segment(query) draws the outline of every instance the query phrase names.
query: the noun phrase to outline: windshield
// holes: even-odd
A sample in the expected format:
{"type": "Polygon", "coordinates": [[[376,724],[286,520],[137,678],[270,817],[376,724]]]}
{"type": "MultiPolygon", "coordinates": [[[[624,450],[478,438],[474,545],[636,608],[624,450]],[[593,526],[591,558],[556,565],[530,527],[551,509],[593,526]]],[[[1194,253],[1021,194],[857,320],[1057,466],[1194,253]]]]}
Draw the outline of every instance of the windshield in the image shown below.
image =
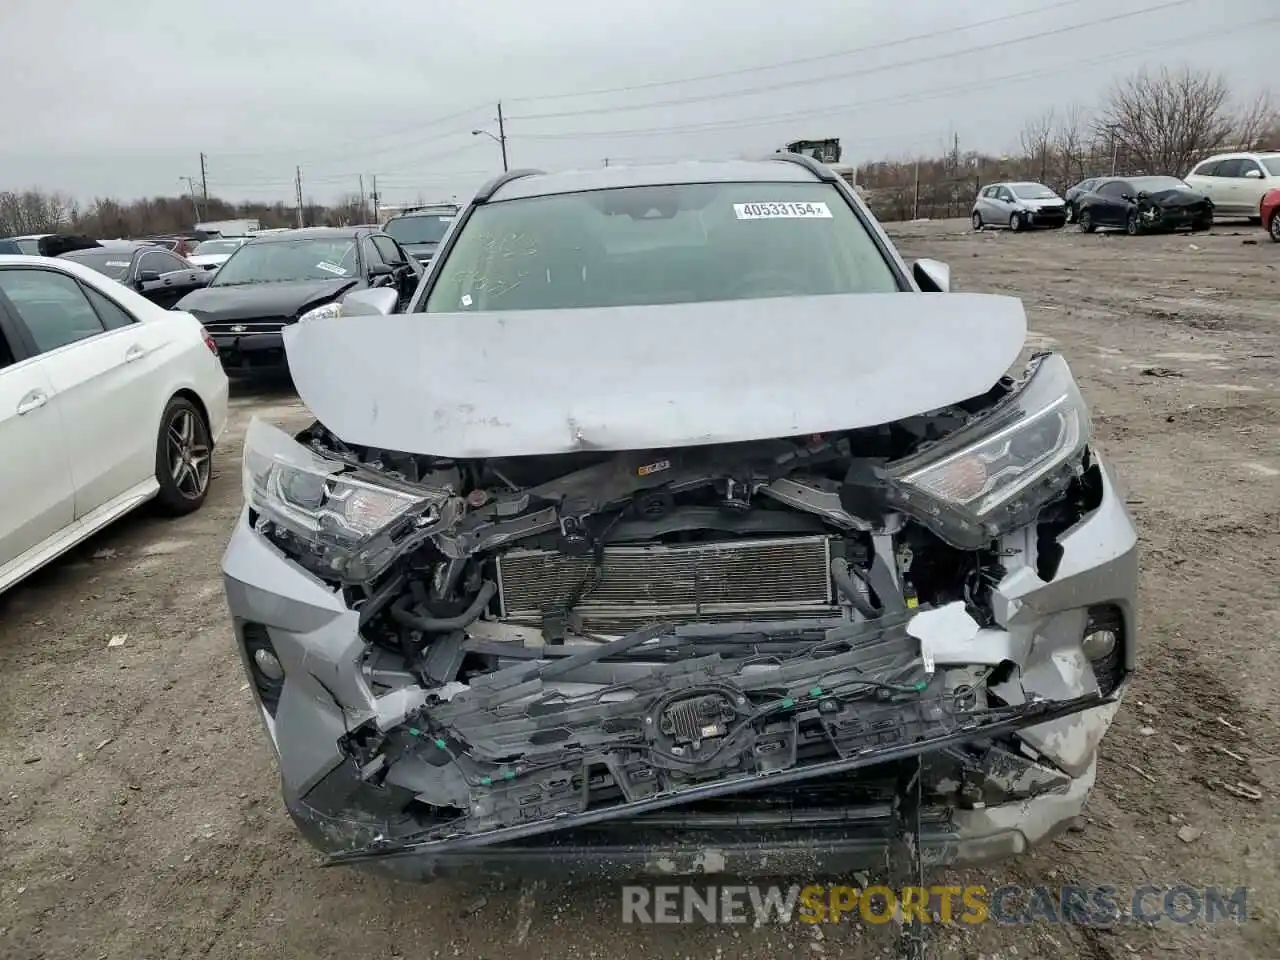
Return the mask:
{"type": "Polygon", "coordinates": [[[242,246],[245,241],[239,240],[211,239],[199,243],[194,250],[194,254],[206,255],[223,254],[230,254],[242,246]]]}
{"type": "Polygon", "coordinates": [[[1269,177],[1280,177],[1280,156],[1269,156],[1260,158],[1260,159],[1267,172],[1269,177]]]}
{"type": "Polygon", "coordinates": [[[132,250],[118,251],[96,249],[85,251],[79,251],[62,255],[63,258],[73,260],[114,280],[121,281],[127,277],[132,258],[132,250]]]}
{"type": "Polygon", "coordinates": [[[1015,196],[1021,199],[1056,199],[1056,194],[1049,188],[1041,184],[1033,183],[1016,183],[1009,186],[1015,196]]]}
{"type": "Polygon", "coordinates": [[[1190,186],[1180,179],[1166,176],[1133,177],[1129,182],[1139,191],[1150,193],[1177,189],[1184,190],[1192,190],[1190,186]]]}
{"type": "Polygon", "coordinates": [[[900,289],[891,265],[835,186],[815,183],[716,183],[622,188],[494,202],[473,209],[422,309],[429,312],[586,308],[833,294],[893,292],[900,289]]]}
{"type": "Polygon", "coordinates": [[[225,286],[255,283],[312,280],[327,280],[356,276],[357,264],[355,241],[349,237],[262,241],[244,244],[234,252],[218,271],[210,286],[225,286]]]}
{"type": "Polygon", "coordinates": [[[25,255],[39,256],[39,238],[34,239],[23,239],[16,241],[19,247],[25,255]]]}
{"type": "Polygon", "coordinates": [[[402,245],[433,243],[438,244],[455,218],[450,215],[415,215],[396,218],[389,220],[382,229],[402,245]]]}

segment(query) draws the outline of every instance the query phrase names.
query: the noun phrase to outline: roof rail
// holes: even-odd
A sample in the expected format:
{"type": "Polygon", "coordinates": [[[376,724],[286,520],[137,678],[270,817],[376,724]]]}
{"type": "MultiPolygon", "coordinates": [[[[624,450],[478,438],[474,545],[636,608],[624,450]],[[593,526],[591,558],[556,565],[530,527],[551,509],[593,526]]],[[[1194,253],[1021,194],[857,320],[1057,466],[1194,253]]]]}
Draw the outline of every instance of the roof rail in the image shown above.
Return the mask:
{"type": "Polygon", "coordinates": [[[478,190],[473,199],[474,203],[483,203],[488,201],[501,187],[514,180],[530,176],[541,175],[546,172],[538,169],[527,168],[507,171],[489,180],[478,190]]]}
{"type": "Polygon", "coordinates": [[[807,168],[819,179],[826,182],[834,182],[839,179],[835,172],[813,158],[803,154],[792,153],[787,151],[779,151],[769,156],[772,160],[791,163],[807,168]]]}

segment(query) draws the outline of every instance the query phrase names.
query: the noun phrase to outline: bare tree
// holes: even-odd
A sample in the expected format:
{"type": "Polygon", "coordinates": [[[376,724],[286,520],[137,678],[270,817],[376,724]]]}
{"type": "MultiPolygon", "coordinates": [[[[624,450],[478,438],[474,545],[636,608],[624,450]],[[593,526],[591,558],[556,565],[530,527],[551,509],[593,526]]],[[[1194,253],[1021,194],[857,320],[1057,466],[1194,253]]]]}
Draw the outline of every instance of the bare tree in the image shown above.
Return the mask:
{"type": "Polygon", "coordinates": [[[1115,84],[1106,97],[1095,126],[1099,133],[1112,137],[1134,172],[1182,176],[1196,160],[1229,142],[1236,123],[1231,114],[1228,83],[1223,76],[1186,67],[1174,70],[1163,67],[1155,72],[1144,70],[1115,84]]]}
{"type": "Polygon", "coordinates": [[[1055,111],[1051,107],[1047,112],[1026,122],[1020,134],[1020,143],[1024,154],[1039,171],[1039,180],[1043,182],[1048,179],[1049,169],[1049,160],[1054,141],[1055,123],[1055,111]]]}
{"type": "Polygon", "coordinates": [[[1280,113],[1270,91],[1266,90],[1259,93],[1252,101],[1245,103],[1237,113],[1232,134],[1233,146],[1241,150],[1254,150],[1269,146],[1280,123],[1280,113]]]}
{"type": "Polygon", "coordinates": [[[1084,163],[1087,150],[1088,124],[1084,107],[1078,104],[1072,104],[1062,114],[1056,126],[1054,136],[1054,150],[1057,156],[1058,166],[1059,187],[1064,189],[1085,178],[1084,163]]]}

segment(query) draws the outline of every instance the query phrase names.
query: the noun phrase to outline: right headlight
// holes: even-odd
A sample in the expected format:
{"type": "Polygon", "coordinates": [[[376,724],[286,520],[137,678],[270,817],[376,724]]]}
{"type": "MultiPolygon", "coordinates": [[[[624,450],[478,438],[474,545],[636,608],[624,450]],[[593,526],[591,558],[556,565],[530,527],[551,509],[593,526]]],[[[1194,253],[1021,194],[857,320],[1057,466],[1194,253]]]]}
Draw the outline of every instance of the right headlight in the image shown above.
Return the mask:
{"type": "Polygon", "coordinates": [[[403,487],[371,474],[362,474],[345,465],[323,457],[301,445],[283,431],[255,418],[245,436],[243,477],[245,500],[255,515],[254,528],[274,542],[293,559],[322,576],[353,582],[364,582],[380,574],[400,552],[407,536],[438,530],[458,518],[459,502],[450,491],[403,487]]]}
{"type": "Polygon", "coordinates": [[[1091,425],[1085,403],[1063,357],[1052,353],[1039,359],[1019,390],[983,422],[948,439],[944,449],[933,449],[892,466],[889,471],[890,498],[956,546],[973,549],[1013,528],[1031,521],[1043,505],[1061,494],[1082,469],[1082,456],[1090,439],[1091,425]]]}

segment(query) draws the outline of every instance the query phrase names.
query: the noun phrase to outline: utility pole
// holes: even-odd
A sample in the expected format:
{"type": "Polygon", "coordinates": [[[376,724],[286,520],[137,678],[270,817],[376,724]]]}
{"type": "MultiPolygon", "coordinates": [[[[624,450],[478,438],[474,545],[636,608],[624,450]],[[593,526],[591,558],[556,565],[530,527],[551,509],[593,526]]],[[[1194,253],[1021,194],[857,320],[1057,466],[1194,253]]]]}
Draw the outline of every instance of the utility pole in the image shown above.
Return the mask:
{"type": "Polygon", "coordinates": [[[920,165],[918,159],[915,164],[914,188],[913,211],[913,219],[918,219],[919,211],[920,165]]]}
{"type": "Polygon", "coordinates": [[[202,186],[202,196],[206,206],[208,205],[208,190],[207,177],[206,156],[202,151],[199,156],[200,162],[200,170],[202,186]]]}
{"type": "Polygon", "coordinates": [[[201,213],[200,206],[194,186],[194,177],[185,176],[178,179],[187,183],[189,191],[189,195],[192,201],[197,224],[203,219],[201,213]]]}
{"type": "Polygon", "coordinates": [[[359,174],[360,216],[361,221],[365,221],[367,217],[368,211],[364,186],[363,174],[359,174]]]}
{"type": "Polygon", "coordinates": [[[380,197],[378,191],[376,174],[372,176],[372,194],[371,194],[373,210],[373,214],[372,223],[379,223],[379,205],[380,197]]]}
{"type": "Polygon", "coordinates": [[[504,172],[508,171],[508,164],[507,149],[503,114],[501,101],[497,102],[497,118],[499,133],[499,143],[501,148],[503,167],[504,172]]]}
{"type": "Polygon", "coordinates": [[[610,158],[606,157],[603,160],[603,166],[607,168],[609,165],[609,159],[610,158]]]}
{"type": "Polygon", "coordinates": [[[300,165],[296,167],[295,177],[296,197],[297,208],[296,206],[297,227],[301,229],[304,225],[303,194],[301,170],[300,165]]]}

